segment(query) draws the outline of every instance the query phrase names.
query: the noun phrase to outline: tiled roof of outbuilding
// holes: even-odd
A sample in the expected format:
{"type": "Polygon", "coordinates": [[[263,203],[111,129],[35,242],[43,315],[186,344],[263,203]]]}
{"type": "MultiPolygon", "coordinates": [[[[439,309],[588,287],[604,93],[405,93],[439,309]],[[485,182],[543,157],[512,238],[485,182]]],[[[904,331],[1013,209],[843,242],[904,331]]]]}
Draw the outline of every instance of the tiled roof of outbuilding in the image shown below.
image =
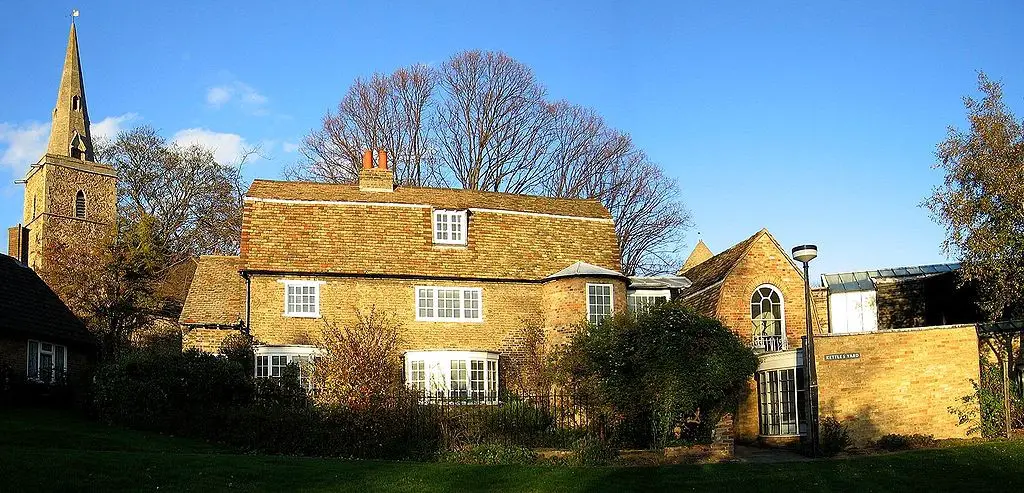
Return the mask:
{"type": "Polygon", "coordinates": [[[95,346],[97,342],[81,320],[77,318],[41,278],[31,269],[24,266],[12,257],[0,253],[0,324],[0,333],[8,333],[15,332],[55,343],[75,343],[95,346]]]}
{"type": "Polygon", "coordinates": [[[253,182],[245,197],[264,199],[313,201],[352,202],[428,205],[435,208],[460,210],[473,208],[525,212],[611,220],[610,214],[598,200],[584,199],[570,199],[459,189],[399,186],[392,192],[382,192],[362,191],[355,185],[292,181],[275,181],[258,179],[253,182]]]}
{"type": "Polygon", "coordinates": [[[219,325],[224,326],[237,325],[241,319],[244,305],[245,283],[239,272],[245,266],[238,256],[201,256],[199,260],[179,321],[183,324],[208,326],[219,325]]]}

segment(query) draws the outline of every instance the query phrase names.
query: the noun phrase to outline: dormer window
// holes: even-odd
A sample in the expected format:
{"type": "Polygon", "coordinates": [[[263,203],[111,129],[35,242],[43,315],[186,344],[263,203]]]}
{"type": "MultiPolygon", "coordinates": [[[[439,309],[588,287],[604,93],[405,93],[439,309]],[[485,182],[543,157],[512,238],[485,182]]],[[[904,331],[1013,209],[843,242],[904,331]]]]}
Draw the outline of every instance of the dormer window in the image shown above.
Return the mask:
{"type": "Polygon", "coordinates": [[[75,202],[74,210],[74,214],[75,218],[81,219],[85,219],[86,215],[86,198],[83,190],[79,190],[76,195],[75,202]]]}
{"type": "Polygon", "coordinates": [[[435,210],[433,214],[433,239],[435,244],[442,244],[463,245],[467,245],[467,211],[463,210],[435,210]]]}

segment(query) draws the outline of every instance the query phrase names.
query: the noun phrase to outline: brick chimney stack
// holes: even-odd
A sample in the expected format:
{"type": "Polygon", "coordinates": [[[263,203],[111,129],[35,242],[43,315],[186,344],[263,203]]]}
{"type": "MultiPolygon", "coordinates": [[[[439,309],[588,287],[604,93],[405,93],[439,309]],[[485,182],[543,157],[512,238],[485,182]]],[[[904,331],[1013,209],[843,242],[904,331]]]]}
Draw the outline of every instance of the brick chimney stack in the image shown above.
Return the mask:
{"type": "Polygon", "coordinates": [[[359,187],[360,191],[382,192],[394,192],[394,174],[392,170],[388,169],[387,156],[387,152],[381,149],[377,151],[378,159],[375,167],[374,165],[372,149],[364,151],[362,165],[359,174],[359,187]]]}

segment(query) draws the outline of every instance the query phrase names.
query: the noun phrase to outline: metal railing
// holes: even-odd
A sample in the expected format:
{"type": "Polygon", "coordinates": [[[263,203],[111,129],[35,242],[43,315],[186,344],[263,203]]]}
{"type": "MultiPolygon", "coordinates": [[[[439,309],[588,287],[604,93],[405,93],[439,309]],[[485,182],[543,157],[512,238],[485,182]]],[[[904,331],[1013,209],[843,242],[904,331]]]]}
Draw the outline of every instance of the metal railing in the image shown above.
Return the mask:
{"type": "Polygon", "coordinates": [[[784,334],[773,334],[755,333],[752,338],[752,346],[755,351],[762,352],[776,352],[788,350],[789,348],[787,339],[784,334]]]}

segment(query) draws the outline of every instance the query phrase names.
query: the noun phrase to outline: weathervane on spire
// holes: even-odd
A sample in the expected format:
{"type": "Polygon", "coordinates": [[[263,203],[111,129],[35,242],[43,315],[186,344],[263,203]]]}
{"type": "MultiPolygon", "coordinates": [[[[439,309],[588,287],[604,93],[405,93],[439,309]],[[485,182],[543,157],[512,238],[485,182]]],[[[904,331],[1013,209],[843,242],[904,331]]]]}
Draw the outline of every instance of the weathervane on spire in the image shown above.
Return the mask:
{"type": "Polygon", "coordinates": [[[72,24],[74,24],[75,18],[79,16],[80,14],[79,10],[75,9],[73,9],[70,16],[72,24]]]}

